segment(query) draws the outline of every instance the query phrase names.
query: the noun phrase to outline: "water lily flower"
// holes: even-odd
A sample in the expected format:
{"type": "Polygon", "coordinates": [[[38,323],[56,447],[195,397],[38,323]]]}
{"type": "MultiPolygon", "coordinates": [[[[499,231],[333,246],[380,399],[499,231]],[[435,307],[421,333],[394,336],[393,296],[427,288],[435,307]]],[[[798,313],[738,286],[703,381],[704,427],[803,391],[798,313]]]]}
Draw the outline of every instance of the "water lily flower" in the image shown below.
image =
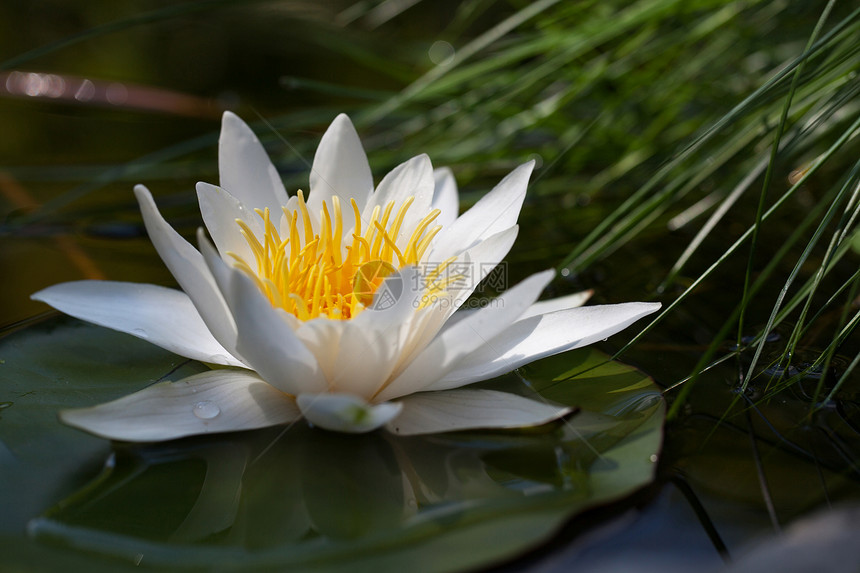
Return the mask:
{"type": "Polygon", "coordinates": [[[416,156],[390,171],[375,188],[365,153],[349,117],[340,114],[323,135],[312,164],[309,193],[289,197],[277,172],[255,134],[239,117],[225,112],[219,144],[220,186],[199,182],[196,193],[207,232],[198,231],[198,251],[163,219],[149,191],[142,184],[134,187],[148,235],[182,291],[153,285],[105,281],[78,281],[51,286],[32,296],[74,317],[141,338],[182,356],[220,366],[177,382],[158,383],[111,403],[61,412],[62,421],[106,438],[131,441],[156,441],[209,432],[233,431],[289,423],[304,417],[311,424],[334,431],[367,432],[382,427],[399,434],[416,434],[475,428],[507,428],[540,425],[569,413],[570,408],[508,393],[460,387],[508,372],[528,362],[604,339],[659,308],[659,304],[639,302],[581,307],[588,293],[537,302],[553,271],[534,274],[480,308],[457,311],[513,245],[532,162],[517,167],[470,209],[458,216],[458,191],[450,169],[433,169],[427,155],[416,156]]]}

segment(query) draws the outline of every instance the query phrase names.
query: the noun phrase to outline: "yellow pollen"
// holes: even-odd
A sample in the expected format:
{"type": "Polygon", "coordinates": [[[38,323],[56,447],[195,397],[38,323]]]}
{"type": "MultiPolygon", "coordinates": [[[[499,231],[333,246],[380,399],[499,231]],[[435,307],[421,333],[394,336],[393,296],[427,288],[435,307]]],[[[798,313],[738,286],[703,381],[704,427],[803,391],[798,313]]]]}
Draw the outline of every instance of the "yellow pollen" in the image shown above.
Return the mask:
{"type": "MultiPolygon", "coordinates": [[[[386,277],[406,266],[419,265],[431,241],[442,227],[431,225],[441,212],[436,208],[419,221],[409,236],[400,236],[409,209],[415,200],[410,196],[397,207],[393,201],[383,207],[375,206],[369,220],[362,221],[357,203],[351,199],[349,208],[354,215],[355,227],[348,236],[344,236],[343,213],[339,197],[333,196],[330,204],[323,203],[316,232],[303,193],[298,191],[298,210],[283,209],[284,224],[282,237],[268,209],[255,211],[263,226],[262,236],[256,236],[250,224],[240,219],[235,220],[255,259],[247,260],[231,252],[235,267],[250,276],[274,307],[281,308],[304,321],[322,316],[334,319],[351,319],[372,303],[375,293],[386,277]]],[[[422,306],[433,296],[441,294],[457,277],[440,280],[440,274],[454,259],[444,262],[430,275],[422,306]]]]}

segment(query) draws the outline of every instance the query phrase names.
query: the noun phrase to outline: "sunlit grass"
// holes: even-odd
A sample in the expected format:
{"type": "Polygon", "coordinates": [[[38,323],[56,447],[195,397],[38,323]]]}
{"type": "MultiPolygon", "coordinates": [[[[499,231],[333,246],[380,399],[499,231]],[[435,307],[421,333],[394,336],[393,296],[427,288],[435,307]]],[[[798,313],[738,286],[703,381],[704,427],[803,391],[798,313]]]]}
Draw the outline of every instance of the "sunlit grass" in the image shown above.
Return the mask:
{"type": "MultiPolygon", "coordinates": [[[[819,387],[823,390],[832,357],[854,331],[858,313],[849,306],[857,289],[857,273],[845,280],[844,269],[858,264],[849,242],[857,233],[858,195],[857,163],[858,97],[857,57],[860,50],[860,11],[833,10],[834,2],[799,7],[774,3],[676,2],[651,0],[633,3],[533,3],[465,44],[450,61],[427,71],[396,95],[359,116],[376,125],[397,118],[399,134],[453,165],[477,161],[519,160],[510,151],[539,155],[544,163],[534,190],[548,200],[567,193],[594,195],[617,204],[558,264],[567,272],[582,272],[645,234],[663,233],[682,226],[700,229],[659,285],[667,306],[630,344],[635,344],[731,260],[747,259],[745,280],[724,324],[690,376],[673,384],[671,417],[677,414],[699,375],[722,351],[735,332],[735,353],[751,354],[736,384],[741,392],[762,369],[775,370],[760,361],[766,334],[788,318],[795,322],[777,365],[786,374],[767,383],[769,389],[783,388],[815,369],[822,370],[819,387]],[[821,314],[832,308],[842,309],[830,341],[813,362],[789,367],[804,334],[821,314]],[[700,272],[685,279],[688,286],[677,296],[667,298],[701,246],[725,250],[700,272]],[[753,336],[744,317],[749,306],[773,305],[766,325],[753,336]],[[740,236],[728,242],[720,223],[733,218],[750,224],[740,236]],[[815,186],[815,199],[804,213],[786,207],[815,186]],[[764,238],[781,246],[766,260],[759,244],[764,238]],[[523,143],[524,135],[538,133],[545,144],[523,143]],[[793,267],[787,278],[780,274],[786,264],[793,267]],[[829,279],[840,265],[844,273],[829,279]]],[[[830,398],[856,365],[856,359],[829,392],[830,398]]]]}

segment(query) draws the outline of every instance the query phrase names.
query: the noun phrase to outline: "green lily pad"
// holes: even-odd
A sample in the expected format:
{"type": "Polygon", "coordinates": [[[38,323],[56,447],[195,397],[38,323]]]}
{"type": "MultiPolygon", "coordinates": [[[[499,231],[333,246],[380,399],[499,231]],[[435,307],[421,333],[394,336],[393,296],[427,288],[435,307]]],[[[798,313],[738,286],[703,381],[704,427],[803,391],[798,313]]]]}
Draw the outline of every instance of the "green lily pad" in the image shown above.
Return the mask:
{"type": "Polygon", "coordinates": [[[550,538],[565,521],[582,510],[621,498],[652,481],[662,439],[663,401],[649,377],[590,349],[563,354],[478,386],[543,398],[581,408],[560,422],[529,430],[462,432],[406,438],[378,432],[367,435],[340,435],[312,428],[301,422],[291,427],[186,439],[160,444],[113,444],[59,424],[56,411],[113,400],[161,379],[178,379],[206,369],[134,338],[61,317],[14,332],[0,340],[0,446],[4,514],[0,524],[0,547],[5,553],[4,562],[40,571],[79,565],[93,571],[189,569],[354,571],[369,570],[451,571],[489,565],[515,556],[550,538]]]}

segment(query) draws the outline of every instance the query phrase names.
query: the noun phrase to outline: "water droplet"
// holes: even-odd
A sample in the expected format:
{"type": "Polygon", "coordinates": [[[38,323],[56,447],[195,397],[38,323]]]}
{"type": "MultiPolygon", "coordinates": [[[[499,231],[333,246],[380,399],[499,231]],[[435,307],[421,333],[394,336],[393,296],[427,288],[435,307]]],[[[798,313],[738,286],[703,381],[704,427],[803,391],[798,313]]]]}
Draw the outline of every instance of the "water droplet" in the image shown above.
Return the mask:
{"type": "Polygon", "coordinates": [[[194,415],[199,418],[205,420],[214,418],[219,415],[221,411],[219,407],[212,401],[205,400],[199,402],[194,405],[193,410],[194,415]]]}
{"type": "Polygon", "coordinates": [[[658,456],[655,454],[651,454],[649,459],[652,463],[656,463],[658,460],[658,456]]]}
{"type": "Polygon", "coordinates": [[[134,328],[136,329],[132,329],[132,334],[138,337],[143,338],[148,338],[148,334],[144,329],[138,328],[134,328]]]}
{"type": "Polygon", "coordinates": [[[3,401],[5,402],[0,402],[0,410],[5,409],[13,405],[13,402],[9,401],[3,401]]]}

